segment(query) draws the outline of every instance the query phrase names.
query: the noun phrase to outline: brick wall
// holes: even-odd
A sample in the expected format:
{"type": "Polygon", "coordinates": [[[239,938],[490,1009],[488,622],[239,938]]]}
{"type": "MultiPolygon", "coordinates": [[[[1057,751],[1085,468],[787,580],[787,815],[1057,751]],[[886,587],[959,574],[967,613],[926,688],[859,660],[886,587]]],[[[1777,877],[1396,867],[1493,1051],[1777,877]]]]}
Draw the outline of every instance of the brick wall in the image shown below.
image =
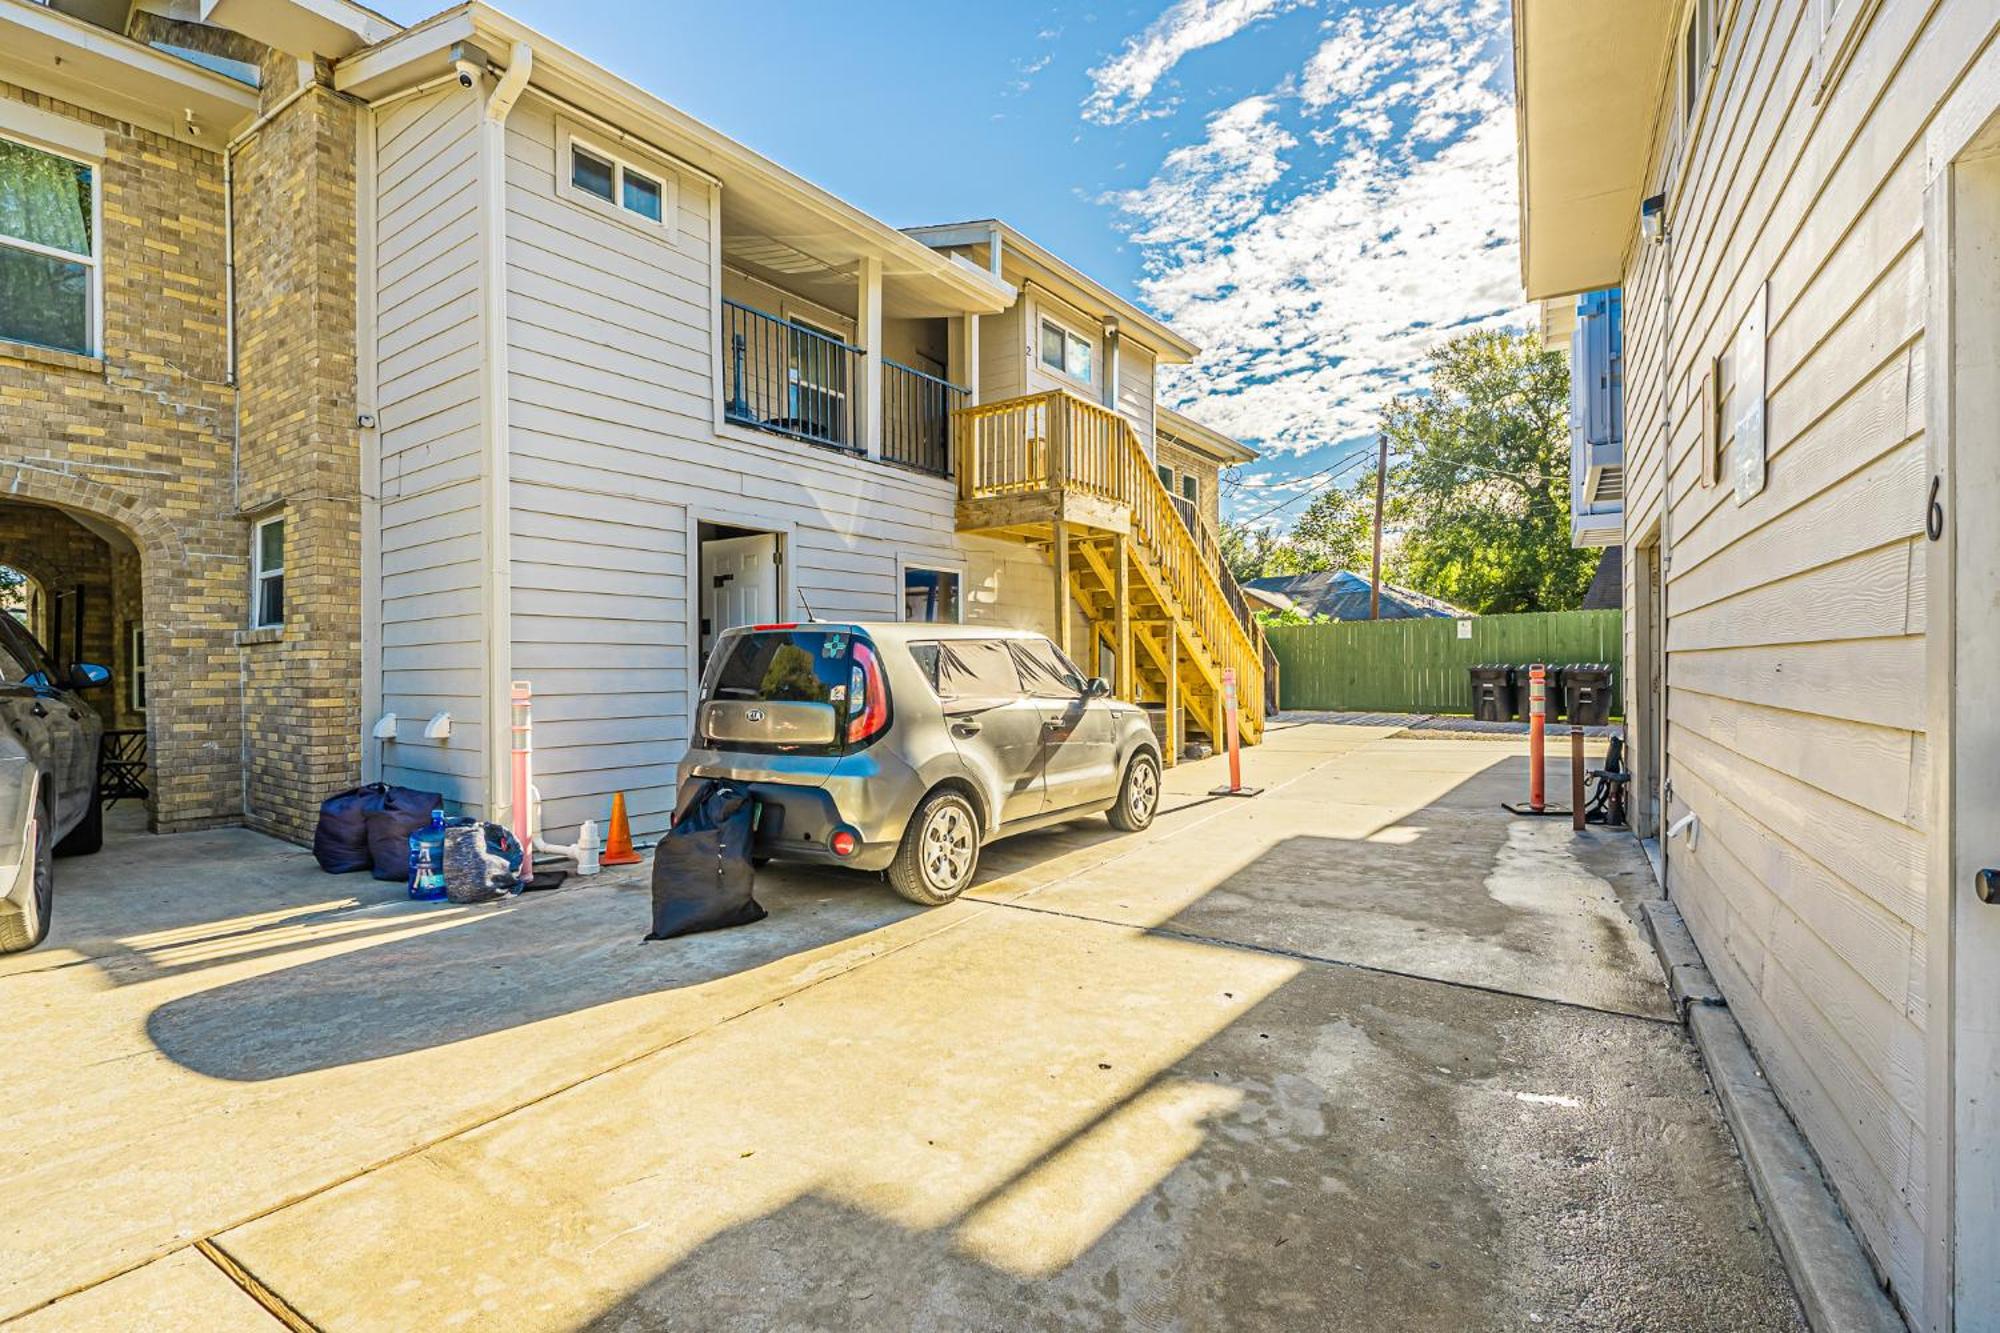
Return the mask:
{"type": "Polygon", "coordinates": [[[157,770],[172,780],[156,784],[153,825],[167,831],[239,822],[242,808],[241,688],[235,643],[246,576],[242,523],[233,516],[233,393],[225,383],[223,215],[220,164],[216,154],[0,82],[0,101],[20,102],[97,126],[106,132],[106,158],[99,173],[104,321],[100,357],[89,358],[0,343],[0,509],[17,509],[9,498],[55,505],[93,517],[126,536],[138,554],[138,583],[151,661],[151,750],[157,770]]]}
{"type": "MultiPolygon", "coordinates": [[[[359,435],[355,427],[355,106],[322,86],[315,86],[238,151],[235,165],[239,366],[242,452],[239,510],[246,522],[275,513],[285,517],[285,623],[280,631],[246,633],[242,647],[246,823],[291,839],[309,839],[320,799],[358,781],[361,674],[359,435]]],[[[295,85],[297,65],[269,67],[269,95],[295,85]]]]}

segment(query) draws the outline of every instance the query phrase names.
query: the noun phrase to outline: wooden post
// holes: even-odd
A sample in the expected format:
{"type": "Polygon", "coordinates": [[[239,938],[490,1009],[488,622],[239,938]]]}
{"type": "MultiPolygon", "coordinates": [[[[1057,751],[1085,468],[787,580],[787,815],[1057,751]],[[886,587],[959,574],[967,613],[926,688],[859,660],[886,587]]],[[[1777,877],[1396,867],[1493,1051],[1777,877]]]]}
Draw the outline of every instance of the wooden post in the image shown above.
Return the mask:
{"type": "Polygon", "coordinates": [[[1386,486],[1386,467],[1388,452],[1388,439],[1384,434],[1379,437],[1378,452],[1378,464],[1374,518],[1370,620],[1380,620],[1380,600],[1383,526],[1386,486]]]}
{"type": "Polygon", "coordinates": [[[1122,533],[1115,536],[1114,598],[1115,634],[1114,647],[1116,666],[1115,694],[1118,698],[1133,702],[1136,697],[1136,680],[1133,658],[1133,641],[1130,611],[1130,576],[1129,538],[1122,533]]]}
{"type": "Polygon", "coordinates": [[[1585,734],[1581,726],[1573,725],[1570,729],[1570,748],[1573,830],[1580,832],[1586,829],[1586,798],[1585,789],[1586,767],[1584,738],[1585,734]]]}
{"type": "Polygon", "coordinates": [[[1167,645],[1165,742],[1165,765],[1171,767],[1177,763],[1180,746],[1181,722],[1181,703],[1178,678],[1178,628],[1171,620],[1165,623],[1167,645]]]}
{"type": "Polygon", "coordinates": [[[1068,525],[1058,517],[1052,524],[1053,539],[1052,560],[1054,576],[1054,611],[1055,623],[1052,637],[1065,656],[1071,656],[1071,616],[1070,611],[1068,525]]]}

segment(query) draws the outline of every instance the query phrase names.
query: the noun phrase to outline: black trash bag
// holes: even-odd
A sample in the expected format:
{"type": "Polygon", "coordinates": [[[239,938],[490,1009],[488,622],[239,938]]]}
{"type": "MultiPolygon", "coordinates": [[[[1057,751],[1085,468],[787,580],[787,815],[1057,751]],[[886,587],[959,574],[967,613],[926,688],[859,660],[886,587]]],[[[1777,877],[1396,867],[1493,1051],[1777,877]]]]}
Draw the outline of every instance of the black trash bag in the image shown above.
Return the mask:
{"type": "Polygon", "coordinates": [[[370,813],[365,819],[373,879],[407,883],[410,873],[410,836],[429,825],[430,809],[420,811],[387,808],[370,813]]]}
{"type": "Polygon", "coordinates": [[[750,793],[740,788],[710,781],[698,789],[655,850],[652,881],[653,929],[646,939],[656,940],[749,924],[768,915],[753,895],[754,870],[750,860],[756,802],[750,793]]]}
{"type": "Polygon", "coordinates": [[[466,821],[449,827],[445,835],[443,866],[446,898],[456,905],[492,901],[520,891],[521,846],[516,838],[502,826],[488,822],[479,826],[466,821]]]}
{"type": "Polygon", "coordinates": [[[341,792],[325,800],[321,805],[313,842],[314,857],[324,872],[338,874],[370,869],[371,859],[366,820],[368,815],[384,809],[389,788],[383,784],[371,784],[341,792]]]}
{"type": "Polygon", "coordinates": [[[338,874],[374,868],[380,877],[380,864],[372,854],[367,816],[384,810],[421,811],[426,819],[429,811],[444,804],[441,794],[375,783],[343,791],[322,803],[313,843],[315,859],[324,871],[338,874]]]}

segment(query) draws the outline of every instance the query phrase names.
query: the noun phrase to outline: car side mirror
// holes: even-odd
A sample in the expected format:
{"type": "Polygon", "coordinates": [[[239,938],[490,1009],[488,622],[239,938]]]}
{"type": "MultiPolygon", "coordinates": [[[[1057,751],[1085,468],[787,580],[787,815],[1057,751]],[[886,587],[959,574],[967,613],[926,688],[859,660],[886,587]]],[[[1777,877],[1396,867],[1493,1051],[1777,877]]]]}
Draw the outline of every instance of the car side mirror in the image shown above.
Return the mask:
{"type": "Polygon", "coordinates": [[[1112,693],[1112,689],[1109,683],[1102,677],[1092,677],[1086,682],[1083,693],[1085,698],[1098,698],[1109,697],[1112,693]]]}
{"type": "Polygon", "coordinates": [[[111,669],[101,665],[90,663],[75,663],[70,670],[70,687],[74,689],[87,689],[107,685],[111,679],[111,669]]]}

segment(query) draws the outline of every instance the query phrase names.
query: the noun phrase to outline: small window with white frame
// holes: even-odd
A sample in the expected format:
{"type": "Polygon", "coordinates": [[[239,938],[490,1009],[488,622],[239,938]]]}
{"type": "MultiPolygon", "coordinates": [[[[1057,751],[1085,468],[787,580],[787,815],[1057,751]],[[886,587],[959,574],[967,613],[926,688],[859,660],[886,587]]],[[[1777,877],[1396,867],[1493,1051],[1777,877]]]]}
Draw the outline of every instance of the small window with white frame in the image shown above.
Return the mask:
{"type": "Polygon", "coordinates": [[[1093,382],[1094,345],[1091,340],[1045,316],[1040,323],[1040,359],[1043,365],[1086,384],[1093,382]]]}
{"type": "Polygon", "coordinates": [[[94,164],[0,137],[0,295],[0,339],[90,356],[96,354],[100,303],[100,267],[97,174],[94,164]]]}
{"type": "Polygon", "coordinates": [[[1814,59],[1814,101],[1818,101],[1837,80],[1860,44],[1860,40],[1880,5],[1880,0],[1810,0],[1817,23],[1817,42],[1814,59]]]}
{"type": "Polygon", "coordinates": [[[259,520],[252,528],[251,628],[267,628],[281,626],[284,622],[285,519],[280,515],[259,520]]]}
{"type": "Polygon", "coordinates": [[[914,623],[960,623],[963,618],[961,589],[962,575],[956,570],[910,566],[905,569],[903,581],[904,603],[904,621],[914,623]]]}
{"type": "Polygon", "coordinates": [[[1687,22],[1682,35],[1682,122],[1684,126],[1692,123],[1715,62],[1722,12],[1729,0],[1690,0],[1687,22]]]}
{"type": "Polygon", "coordinates": [[[128,661],[127,682],[129,711],[143,714],[146,710],[146,680],[147,674],[144,627],[142,622],[135,620],[127,623],[127,653],[128,661]]]}
{"type": "Polygon", "coordinates": [[[675,233],[679,182],[674,172],[634,154],[616,149],[566,121],[558,121],[559,128],[555,174],[558,195],[573,203],[671,242],[675,233]]]}

